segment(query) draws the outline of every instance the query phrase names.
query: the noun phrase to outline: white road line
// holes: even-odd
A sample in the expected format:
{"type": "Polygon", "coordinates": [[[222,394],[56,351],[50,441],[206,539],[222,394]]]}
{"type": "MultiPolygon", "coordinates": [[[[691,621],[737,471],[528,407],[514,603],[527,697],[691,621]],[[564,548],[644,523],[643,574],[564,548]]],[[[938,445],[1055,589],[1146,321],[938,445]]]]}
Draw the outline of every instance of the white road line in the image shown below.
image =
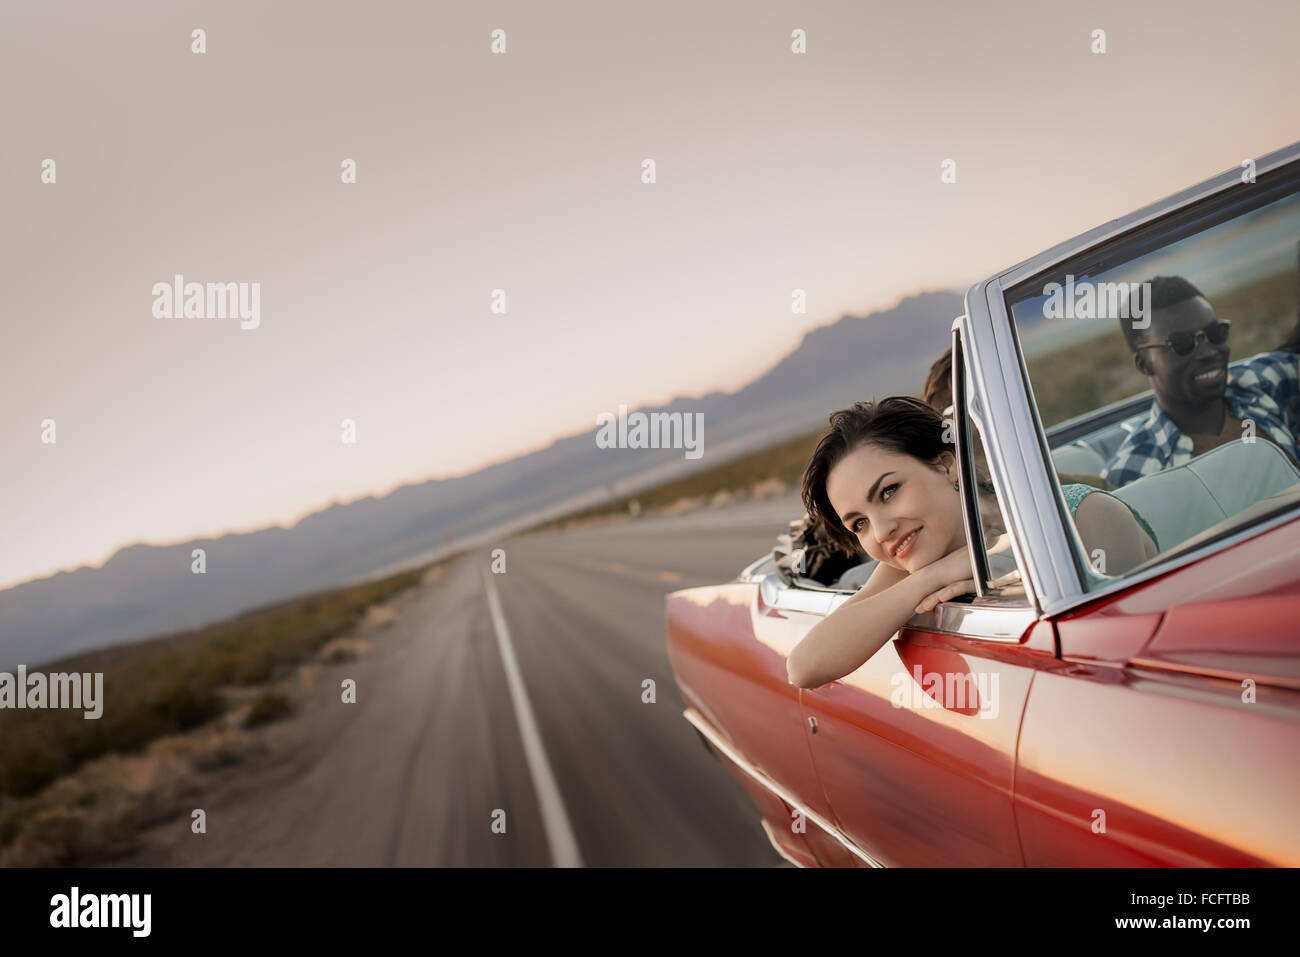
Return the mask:
{"type": "Polygon", "coordinates": [[[558,787],[546,755],[512,646],[492,574],[483,566],[481,571],[489,609],[497,639],[525,754],[538,800],[553,864],[560,867],[582,867],[583,863],[558,787]]]}

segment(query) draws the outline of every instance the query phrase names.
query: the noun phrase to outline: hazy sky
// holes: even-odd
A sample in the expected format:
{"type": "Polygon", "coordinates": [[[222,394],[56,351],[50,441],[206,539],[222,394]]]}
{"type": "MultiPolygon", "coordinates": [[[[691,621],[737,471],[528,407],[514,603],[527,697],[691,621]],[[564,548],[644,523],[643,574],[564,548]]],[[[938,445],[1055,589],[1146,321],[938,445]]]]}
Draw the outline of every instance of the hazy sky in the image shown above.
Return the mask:
{"type": "Polygon", "coordinates": [[[6,0],[0,6],[0,260],[4,285],[1,418],[0,585],[107,557],[119,546],[291,522],[310,510],[411,481],[460,473],[595,426],[596,413],[742,386],[795,346],[807,328],[926,289],[961,287],[1046,246],[1300,137],[1300,79],[1295,50],[1300,8],[1294,1],[1225,4],[820,2],[502,3],[6,0]],[[155,318],[152,287],[179,272],[192,282],[260,282],[260,327],[241,330],[239,320],[155,318]],[[808,290],[808,315],[791,315],[790,291],[808,290]],[[341,419],[357,420],[357,444],[340,441],[341,419]],[[1090,53],[1092,29],[1106,29],[1107,53],[1090,53]],[[957,161],[957,183],[940,183],[940,162],[957,161]],[[356,185],[339,181],[344,158],[357,161],[356,185]],[[191,53],[192,29],[206,29],[207,53],[191,53]],[[790,52],[793,29],[807,31],[807,54],[790,52]],[[643,159],[656,161],[657,184],[641,183],[643,159]],[[507,314],[490,312],[495,288],[506,290],[507,314]],[[43,160],[56,160],[57,183],[41,183],[43,160]],[[41,443],[44,419],[56,420],[57,443],[41,443]],[[506,54],[489,49],[495,28],[506,31],[506,54]]]}

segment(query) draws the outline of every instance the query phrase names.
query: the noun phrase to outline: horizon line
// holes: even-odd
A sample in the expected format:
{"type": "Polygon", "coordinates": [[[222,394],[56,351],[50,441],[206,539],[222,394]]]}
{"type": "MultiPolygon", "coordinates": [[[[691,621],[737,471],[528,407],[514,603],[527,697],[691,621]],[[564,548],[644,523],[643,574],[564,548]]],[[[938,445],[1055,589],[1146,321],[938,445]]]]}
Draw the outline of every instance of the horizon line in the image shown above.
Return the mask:
{"type": "MultiPolygon", "coordinates": [[[[318,503],[299,512],[291,519],[249,526],[231,527],[218,532],[196,532],[179,539],[164,541],[138,539],[114,545],[99,561],[85,561],[35,573],[19,580],[0,584],[0,593],[25,585],[81,571],[101,570],[122,552],[135,547],[168,548],[204,540],[216,540],[230,536],[251,534],[278,529],[289,531],[307,519],[336,507],[344,507],[370,499],[383,499],[406,487],[465,478],[490,468],[543,451],[564,440],[581,436],[599,428],[596,423],[591,428],[560,433],[541,443],[523,448],[495,459],[483,461],[465,471],[452,474],[427,474],[421,477],[398,480],[381,490],[371,490],[347,499],[332,499],[326,503],[318,503]]],[[[803,338],[817,330],[837,323],[846,318],[866,319],[875,314],[894,310],[908,300],[931,294],[949,293],[963,295],[959,289],[936,287],[900,294],[890,305],[869,307],[861,316],[847,310],[835,318],[824,320],[803,329],[799,345],[778,358],[743,385],[729,393],[716,389],[705,391],[695,396],[674,396],[667,400],[655,403],[644,401],[636,405],[636,410],[665,407],[680,399],[697,399],[717,394],[734,394],[766,375],[802,345],[803,338]]]]}

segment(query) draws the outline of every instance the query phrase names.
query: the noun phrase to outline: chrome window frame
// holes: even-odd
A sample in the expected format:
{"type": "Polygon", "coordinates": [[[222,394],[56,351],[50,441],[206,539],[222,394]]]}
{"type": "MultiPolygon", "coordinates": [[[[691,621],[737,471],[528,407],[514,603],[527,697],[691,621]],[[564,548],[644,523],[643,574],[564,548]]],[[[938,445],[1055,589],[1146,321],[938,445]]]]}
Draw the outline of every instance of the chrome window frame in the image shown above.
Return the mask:
{"type": "MultiPolygon", "coordinates": [[[[994,484],[1012,535],[1016,557],[1035,606],[1043,616],[1055,616],[1185,566],[1252,536],[1294,520],[1300,512],[1294,507],[1196,549],[1089,592],[1065,521],[1068,511],[1058,483],[1049,471],[1050,453],[1046,434],[1029,391],[1031,387],[1016,328],[1006,307],[1006,293],[1026,281],[1149,224],[1237,188],[1250,188],[1241,181],[1240,168],[1233,169],[1080,235],[973,285],[966,294],[966,314],[954,324],[971,358],[966,388],[972,420],[979,424],[994,484]]],[[[1256,179],[1300,160],[1300,143],[1292,144],[1255,161],[1256,179]]]]}
{"type": "Polygon", "coordinates": [[[987,584],[990,574],[987,556],[987,549],[978,502],[978,481],[974,470],[973,455],[969,440],[970,410],[966,356],[961,330],[962,317],[954,321],[951,333],[951,393],[954,398],[951,423],[955,456],[960,480],[959,493],[969,555],[978,598],[988,597],[987,584]]]}
{"type": "MultiPolygon", "coordinates": [[[[998,322],[990,310],[978,308],[988,281],[973,288],[967,297],[967,313],[954,324],[968,372],[965,385],[966,414],[980,431],[991,476],[1030,603],[1041,616],[1071,590],[1071,584],[1080,582],[1062,525],[1043,521],[1045,509],[1055,514],[1057,492],[1040,459],[1037,438],[1014,424],[1028,422],[1040,427],[1023,379],[1019,375],[1018,343],[1013,342],[1015,328],[1007,321],[998,322]],[[1057,560],[1062,554],[1068,561],[1063,565],[1057,560]]],[[[963,484],[973,480],[961,460],[963,484]]],[[[968,541],[975,547],[968,515],[967,521],[968,541]]]]}
{"type": "MultiPolygon", "coordinates": [[[[958,317],[952,325],[952,359],[954,400],[953,429],[961,485],[963,518],[978,593],[973,602],[964,605],[984,614],[948,618],[971,629],[988,629],[997,618],[1005,619],[1005,624],[995,629],[998,633],[1015,631],[1018,638],[1032,622],[1043,617],[1042,588],[1024,546],[1028,534],[1021,509],[1016,508],[1025,487],[1016,477],[1006,449],[989,417],[1009,414],[1000,407],[1009,394],[1001,380],[1006,343],[998,341],[991,326],[983,339],[974,333],[969,314],[958,317]],[[977,483],[968,437],[971,426],[979,432],[999,508],[1004,518],[1025,593],[1024,601],[1008,601],[988,593],[987,586],[988,566],[981,518],[977,500],[977,483]]],[[[945,614],[936,615],[936,624],[942,624],[945,614]]],[[[1012,429],[1011,434],[1020,437],[1018,430],[1012,429]]]]}

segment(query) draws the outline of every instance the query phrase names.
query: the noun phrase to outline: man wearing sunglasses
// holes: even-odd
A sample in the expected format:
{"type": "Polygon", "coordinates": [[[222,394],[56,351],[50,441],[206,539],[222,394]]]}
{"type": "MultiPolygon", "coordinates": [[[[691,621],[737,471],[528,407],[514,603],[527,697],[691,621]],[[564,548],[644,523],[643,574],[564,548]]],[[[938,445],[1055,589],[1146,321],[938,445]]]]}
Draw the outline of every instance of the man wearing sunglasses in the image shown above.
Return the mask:
{"type": "Polygon", "coordinates": [[[1228,367],[1230,323],[1219,319],[1207,299],[1186,278],[1159,276],[1150,281],[1149,326],[1135,329],[1133,319],[1120,319],[1136,368],[1148,378],[1155,397],[1149,417],[1126,439],[1101,473],[1116,489],[1141,477],[1184,464],[1204,452],[1248,434],[1245,423],[1252,422],[1255,438],[1273,441],[1294,460],[1300,460],[1292,404],[1300,393],[1300,357],[1282,352],[1268,352],[1228,367]]]}

